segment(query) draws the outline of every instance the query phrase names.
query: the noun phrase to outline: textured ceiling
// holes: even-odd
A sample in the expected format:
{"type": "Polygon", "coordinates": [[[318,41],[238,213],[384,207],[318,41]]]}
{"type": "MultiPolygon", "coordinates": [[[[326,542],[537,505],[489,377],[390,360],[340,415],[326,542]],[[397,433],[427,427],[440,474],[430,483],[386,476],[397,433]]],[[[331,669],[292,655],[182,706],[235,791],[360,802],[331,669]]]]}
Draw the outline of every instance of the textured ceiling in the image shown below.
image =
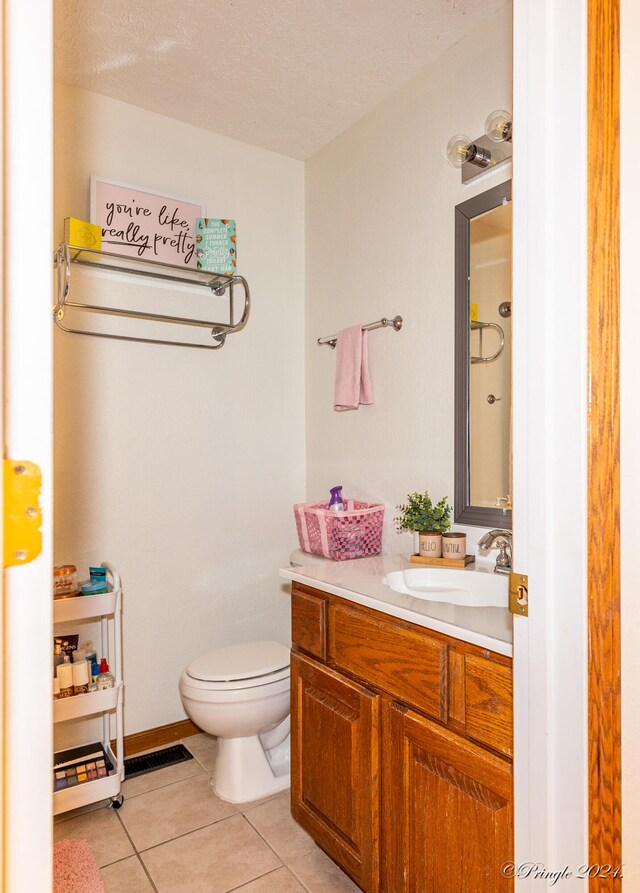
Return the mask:
{"type": "Polygon", "coordinates": [[[333,139],[509,0],[133,0],[55,0],[55,73],[57,80],[93,91],[296,158],[304,159],[333,139]]]}

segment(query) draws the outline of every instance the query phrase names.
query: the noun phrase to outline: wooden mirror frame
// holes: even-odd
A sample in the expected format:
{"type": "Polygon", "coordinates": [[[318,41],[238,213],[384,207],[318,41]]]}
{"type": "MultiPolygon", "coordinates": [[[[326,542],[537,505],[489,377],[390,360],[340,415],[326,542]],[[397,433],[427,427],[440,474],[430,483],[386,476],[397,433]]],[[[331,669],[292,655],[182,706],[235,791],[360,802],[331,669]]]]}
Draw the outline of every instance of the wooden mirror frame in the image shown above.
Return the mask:
{"type": "Polygon", "coordinates": [[[454,513],[455,523],[464,525],[512,529],[512,510],[490,507],[472,506],[470,500],[469,387],[470,352],[469,339],[470,297],[469,263],[470,257],[470,220],[511,200],[511,181],[509,180],[482,193],[456,206],[455,211],[455,450],[454,513]]]}

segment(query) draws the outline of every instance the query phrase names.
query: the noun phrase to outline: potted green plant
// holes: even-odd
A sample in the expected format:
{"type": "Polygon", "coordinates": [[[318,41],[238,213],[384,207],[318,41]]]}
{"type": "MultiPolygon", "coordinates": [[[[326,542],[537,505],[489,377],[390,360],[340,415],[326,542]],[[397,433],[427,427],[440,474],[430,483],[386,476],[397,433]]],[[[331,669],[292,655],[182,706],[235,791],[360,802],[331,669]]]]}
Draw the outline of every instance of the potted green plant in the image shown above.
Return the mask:
{"type": "Polygon", "coordinates": [[[442,535],[451,525],[450,517],[452,509],[447,502],[448,497],[443,497],[437,504],[433,504],[428,492],[421,494],[416,492],[408,495],[406,504],[398,505],[397,509],[400,514],[394,519],[398,532],[406,530],[419,532],[419,554],[425,557],[440,558],[442,554],[442,535]]]}

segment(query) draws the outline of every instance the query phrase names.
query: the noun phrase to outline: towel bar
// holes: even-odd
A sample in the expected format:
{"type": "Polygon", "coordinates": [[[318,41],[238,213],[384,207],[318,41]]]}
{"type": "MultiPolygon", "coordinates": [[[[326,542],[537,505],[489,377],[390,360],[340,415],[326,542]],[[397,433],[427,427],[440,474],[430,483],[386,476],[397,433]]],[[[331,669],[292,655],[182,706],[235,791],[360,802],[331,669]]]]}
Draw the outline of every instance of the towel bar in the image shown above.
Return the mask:
{"type": "MultiPolygon", "coordinates": [[[[363,330],[370,331],[381,328],[392,326],[396,331],[400,331],[403,325],[403,319],[401,315],[397,315],[391,319],[384,317],[374,322],[362,326],[363,330]]],[[[337,343],[337,334],[323,338],[318,338],[316,342],[320,345],[327,345],[334,349],[337,343]]]]}
{"type": "Polygon", "coordinates": [[[486,363],[491,362],[499,358],[503,351],[505,344],[505,336],[503,328],[498,323],[475,321],[470,322],[470,327],[472,331],[479,330],[479,344],[480,356],[471,355],[470,360],[471,364],[486,363]],[[489,356],[483,356],[482,351],[483,341],[482,336],[485,329],[491,329],[497,332],[500,339],[500,343],[497,351],[493,354],[489,356]]]}

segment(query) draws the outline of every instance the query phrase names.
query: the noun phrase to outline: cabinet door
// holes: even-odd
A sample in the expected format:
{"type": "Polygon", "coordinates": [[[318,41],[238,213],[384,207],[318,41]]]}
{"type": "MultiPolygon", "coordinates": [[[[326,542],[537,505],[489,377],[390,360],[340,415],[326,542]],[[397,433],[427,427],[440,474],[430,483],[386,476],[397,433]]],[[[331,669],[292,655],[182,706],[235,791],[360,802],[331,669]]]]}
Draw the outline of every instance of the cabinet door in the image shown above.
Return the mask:
{"type": "Polygon", "coordinates": [[[386,893],[504,893],[513,889],[513,881],[501,876],[501,865],[513,857],[512,776],[511,764],[403,707],[385,703],[383,783],[383,888],[386,893]]]}
{"type": "Polygon", "coordinates": [[[379,765],[379,697],[341,675],[297,654],[292,654],[291,669],[292,720],[291,735],[291,783],[292,815],[313,837],[320,846],[368,893],[378,893],[379,765]]]}

